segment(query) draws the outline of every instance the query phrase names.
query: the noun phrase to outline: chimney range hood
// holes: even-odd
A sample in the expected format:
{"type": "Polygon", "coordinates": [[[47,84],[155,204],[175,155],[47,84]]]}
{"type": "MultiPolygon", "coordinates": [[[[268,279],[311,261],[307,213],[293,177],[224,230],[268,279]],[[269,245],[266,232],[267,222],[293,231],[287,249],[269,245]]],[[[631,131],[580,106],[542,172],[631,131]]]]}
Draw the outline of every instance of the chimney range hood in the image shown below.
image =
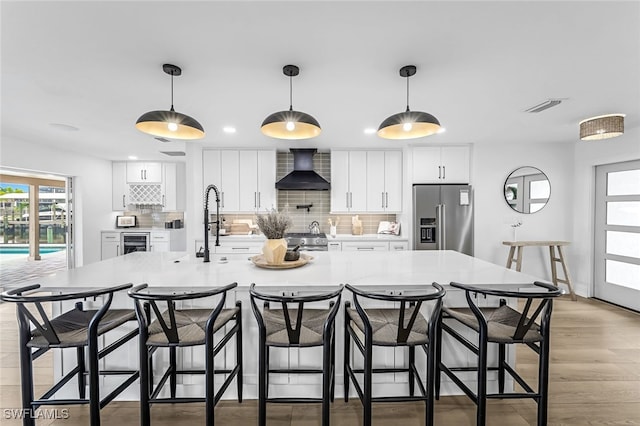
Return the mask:
{"type": "Polygon", "coordinates": [[[287,190],[330,190],[330,183],[325,179],[313,170],[313,156],[317,151],[317,149],[292,149],[289,150],[293,154],[294,160],[294,170],[276,183],[276,189],[287,190]]]}

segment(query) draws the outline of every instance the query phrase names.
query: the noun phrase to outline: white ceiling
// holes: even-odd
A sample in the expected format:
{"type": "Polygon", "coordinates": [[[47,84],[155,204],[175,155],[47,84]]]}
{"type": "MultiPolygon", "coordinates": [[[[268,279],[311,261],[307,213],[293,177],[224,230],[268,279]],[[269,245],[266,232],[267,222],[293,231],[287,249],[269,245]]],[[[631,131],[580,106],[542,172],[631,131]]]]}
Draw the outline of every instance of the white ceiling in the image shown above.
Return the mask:
{"type": "Polygon", "coordinates": [[[1,1],[2,144],[23,139],[113,160],[135,155],[142,159],[171,159],[158,151],[184,148],[185,142],[164,144],[135,129],[135,121],[143,112],[170,107],[170,77],[162,71],[162,63],[173,63],[183,68],[183,75],[174,79],[175,110],[193,116],[205,127],[205,139],[186,143],[213,146],[317,147],[323,149],[339,147],[382,147],[437,143],[523,143],[534,142],[577,143],[579,120],[607,113],[626,113],[626,129],[640,126],[640,3],[636,1],[498,2],[370,1],[232,1],[137,1],[1,1]],[[439,118],[447,133],[407,142],[388,141],[362,132],[366,128],[376,128],[386,116],[405,110],[406,82],[397,72],[405,64],[416,64],[418,73],[410,79],[410,109],[428,112],[439,118]],[[293,79],[293,108],[316,116],[324,131],[315,139],[295,142],[274,140],[260,134],[260,124],[268,114],[288,108],[289,83],[281,68],[288,63],[299,65],[301,73],[293,79]],[[549,98],[565,98],[559,106],[534,115],[524,110],[549,98]],[[223,126],[236,126],[236,134],[224,134],[223,126]],[[65,130],[50,123],[74,126],[78,131],[65,130]]]}

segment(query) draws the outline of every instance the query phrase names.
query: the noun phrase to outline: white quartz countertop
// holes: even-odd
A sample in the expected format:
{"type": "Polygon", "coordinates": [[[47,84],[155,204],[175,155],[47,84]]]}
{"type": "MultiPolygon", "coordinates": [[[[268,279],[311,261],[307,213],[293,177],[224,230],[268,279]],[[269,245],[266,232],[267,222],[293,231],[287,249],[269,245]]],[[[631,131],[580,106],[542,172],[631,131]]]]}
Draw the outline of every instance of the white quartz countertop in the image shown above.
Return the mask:
{"type": "Polygon", "coordinates": [[[255,266],[246,254],[222,255],[212,254],[210,263],[204,263],[202,259],[185,252],[137,252],[86,265],[82,267],[59,272],[51,276],[32,281],[47,287],[61,288],[65,287],[84,288],[106,287],[130,282],[134,284],[147,283],[151,286],[190,287],[211,287],[237,282],[240,287],[248,287],[252,282],[259,286],[278,287],[299,287],[332,286],[347,283],[364,286],[420,286],[429,285],[434,281],[443,284],[453,281],[470,284],[521,284],[536,281],[535,277],[453,251],[406,251],[386,252],[305,252],[314,257],[309,263],[299,268],[280,270],[265,269],[255,266]],[[227,258],[226,263],[219,263],[222,256],[227,258]]]}
{"type": "Polygon", "coordinates": [[[131,228],[124,228],[104,229],[100,232],[148,232],[169,231],[171,232],[176,231],[184,231],[186,228],[174,228],[154,227],[146,228],[136,227],[131,228]]]}

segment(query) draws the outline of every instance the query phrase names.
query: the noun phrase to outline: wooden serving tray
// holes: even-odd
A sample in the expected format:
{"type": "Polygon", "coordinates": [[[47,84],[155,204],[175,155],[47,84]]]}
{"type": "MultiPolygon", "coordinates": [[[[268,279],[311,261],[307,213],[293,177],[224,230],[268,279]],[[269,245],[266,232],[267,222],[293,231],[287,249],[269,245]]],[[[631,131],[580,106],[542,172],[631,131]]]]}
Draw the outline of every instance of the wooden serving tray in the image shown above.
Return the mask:
{"type": "Polygon", "coordinates": [[[301,253],[299,259],[295,261],[285,261],[281,264],[277,265],[267,263],[263,255],[256,255],[250,258],[251,260],[256,266],[267,269],[288,269],[300,267],[308,263],[313,257],[307,254],[301,253]]]}

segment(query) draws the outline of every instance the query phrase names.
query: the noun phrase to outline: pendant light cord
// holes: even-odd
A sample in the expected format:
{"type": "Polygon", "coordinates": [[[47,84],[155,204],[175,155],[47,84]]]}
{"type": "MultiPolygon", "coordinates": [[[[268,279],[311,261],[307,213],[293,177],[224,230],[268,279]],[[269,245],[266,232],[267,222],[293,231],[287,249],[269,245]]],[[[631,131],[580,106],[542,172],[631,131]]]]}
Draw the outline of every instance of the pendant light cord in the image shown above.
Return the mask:
{"type": "Polygon", "coordinates": [[[406,77],[407,91],[407,105],[406,112],[408,112],[410,111],[409,106],[409,76],[406,77]]]}
{"type": "Polygon", "coordinates": [[[292,111],[293,110],[292,107],[292,75],[289,75],[290,79],[290,110],[288,111],[292,111]]]}
{"type": "Polygon", "coordinates": [[[174,75],[174,71],[172,69],[171,74],[171,107],[170,111],[174,111],[174,105],[173,92],[174,94],[173,85],[174,75]]]}

